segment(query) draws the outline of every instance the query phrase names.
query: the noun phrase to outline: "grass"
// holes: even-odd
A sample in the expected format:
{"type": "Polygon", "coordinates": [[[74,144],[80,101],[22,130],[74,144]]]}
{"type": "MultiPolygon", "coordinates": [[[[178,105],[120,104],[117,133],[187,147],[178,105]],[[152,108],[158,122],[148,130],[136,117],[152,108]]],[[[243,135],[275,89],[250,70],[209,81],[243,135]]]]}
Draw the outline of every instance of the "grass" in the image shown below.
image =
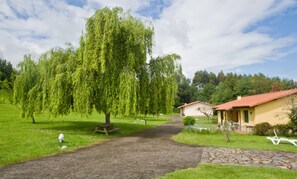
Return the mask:
{"type": "MultiPolygon", "coordinates": [[[[271,141],[267,140],[265,136],[258,136],[250,134],[243,134],[231,133],[231,141],[226,143],[225,138],[223,133],[219,131],[214,131],[208,132],[206,131],[198,132],[194,130],[185,129],[180,133],[173,137],[175,141],[186,144],[202,146],[208,146],[226,148],[240,148],[244,149],[267,150],[288,151],[293,152],[297,152],[296,147],[291,144],[287,144],[273,145],[271,141]]],[[[195,168],[191,168],[182,170],[178,170],[161,177],[163,179],[172,178],[177,179],[190,178],[188,179],[195,178],[220,178],[224,179],[233,178],[255,178],[280,179],[285,178],[289,179],[297,178],[297,172],[295,171],[280,169],[264,167],[237,166],[225,165],[206,164],[202,164],[195,168]]],[[[211,128],[215,127],[215,124],[213,124],[205,118],[200,118],[196,122],[196,126],[211,128]]]]}
{"type": "MultiPolygon", "coordinates": [[[[218,124],[211,122],[215,119],[213,118],[218,119],[215,117],[210,117],[210,119],[209,119],[205,116],[199,116],[195,118],[196,120],[194,121],[196,121],[195,125],[196,125],[203,128],[213,128],[218,124]]],[[[217,122],[217,120],[214,121],[217,122]]]]}
{"type": "Polygon", "coordinates": [[[249,134],[241,134],[231,133],[230,142],[226,142],[223,134],[204,134],[192,133],[185,130],[184,131],[177,135],[173,137],[175,141],[182,143],[191,145],[206,146],[218,147],[225,148],[239,148],[244,149],[267,150],[273,150],[282,151],[297,152],[296,146],[293,145],[288,143],[282,143],[278,145],[273,145],[270,140],[267,140],[266,137],[262,136],[258,136],[249,134]]]}
{"type": "Polygon", "coordinates": [[[112,118],[111,121],[115,127],[120,128],[120,130],[115,132],[108,136],[100,133],[93,134],[93,130],[98,123],[104,123],[104,115],[95,113],[88,118],[84,118],[78,115],[74,114],[56,118],[51,117],[47,112],[36,115],[36,124],[32,124],[31,120],[21,118],[19,109],[14,106],[7,104],[0,104],[0,165],[4,165],[36,158],[43,156],[51,155],[63,152],[58,148],[64,145],[68,146],[68,151],[72,151],[76,149],[98,143],[111,138],[129,135],[140,131],[149,128],[165,123],[169,120],[166,116],[160,117],[147,117],[147,124],[146,126],[141,122],[134,123],[134,118],[130,117],[122,117],[112,118]],[[58,143],[58,136],[61,132],[65,135],[65,143],[58,143]]]}
{"type": "MultiPolygon", "coordinates": [[[[226,142],[225,138],[222,132],[217,132],[206,133],[208,132],[201,133],[192,131],[188,129],[184,129],[181,133],[173,137],[174,140],[181,143],[192,145],[204,146],[208,146],[224,148],[239,148],[244,149],[267,150],[273,150],[282,151],[297,152],[297,147],[289,143],[282,143],[278,145],[273,145],[270,140],[267,140],[265,136],[259,136],[251,134],[245,134],[231,133],[230,142],[226,142]]],[[[215,124],[211,124],[205,119],[200,119],[195,123],[200,127],[208,127],[204,124],[207,124],[211,129],[211,125],[215,126],[215,124]]]]}
{"type": "Polygon", "coordinates": [[[211,179],[234,179],[232,178],[249,179],[257,178],[266,179],[282,179],[284,178],[289,179],[293,179],[297,178],[297,172],[288,170],[272,168],[262,167],[239,166],[223,165],[203,164],[195,168],[180,170],[170,173],[160,178],[163,179],[185,179],[183,178],[192,179],[200,178],[211,179]]]}

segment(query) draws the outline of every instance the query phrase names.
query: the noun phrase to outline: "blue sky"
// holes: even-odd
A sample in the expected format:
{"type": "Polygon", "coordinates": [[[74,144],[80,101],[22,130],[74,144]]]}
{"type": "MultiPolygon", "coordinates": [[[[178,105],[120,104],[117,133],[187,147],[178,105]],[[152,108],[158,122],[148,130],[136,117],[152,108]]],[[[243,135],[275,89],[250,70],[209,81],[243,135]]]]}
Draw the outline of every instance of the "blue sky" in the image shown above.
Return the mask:
{"type": "MultiPolygon", "coordinates": [[[[281,78],[291,78],[297,81],[297,46],[295,42],[291,47],[287,47],[283,49],[284,53],[290,53],[278,59],[250,65],[244,66],[238,68],[241,73],[247,73],[249,72],[254,73],[258,73],[260,72],[269,76],[278,76],[281,78]]],[[[264,33],[266,33],[273,37],[295,36],[296,39],[297,35],[297,7],[296,5],[289,8],[282,12],[271,17],[260,21],[251,27],[246,29],[247,33],[249,31],[257,30],[259,27],[263,29],[264,33]]]]}
{"type": "Polygon", "coordinates": [[[85,19],[91,16],[96,10],[106,6],[111,7],[119,6],[131,11],[132,15],[143,20],[151,19],[155,30],[153,56],[175,53],[179,54],[182,58],[181,62],[184,73],[187,77],[191,78],[197,70],[206,70],[214,72],[224,71],[245,74],[261,73],[271,77],[276,76],[297,80],[297,0],[192,0],[62,0],[34,0],[30,1],[14,0],[0,0],[0,57],[9,60],[16,66],[22,59],[25,54],[32,54],[37,59],[41,54],[54,47],[65,47],[66,42],[72,43],[76,47],[78,46],[79,38],[84,29],[85,19]]]}

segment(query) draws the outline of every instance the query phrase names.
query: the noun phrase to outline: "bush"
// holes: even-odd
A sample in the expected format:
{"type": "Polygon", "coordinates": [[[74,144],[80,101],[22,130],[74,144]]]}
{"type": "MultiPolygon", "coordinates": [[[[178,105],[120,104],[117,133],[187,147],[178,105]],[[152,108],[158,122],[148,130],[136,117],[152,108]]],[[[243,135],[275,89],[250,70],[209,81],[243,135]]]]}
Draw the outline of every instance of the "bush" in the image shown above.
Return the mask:
{"type": "Polygon", "coordinates": [[[290,133],[289,135],[296,136],[297,136],[297,124],[293,122],[289,122],[287,125],[290,133]]]}
{"type": "Polygon", "coordinates": [[[195,123],[196,122],[194,117],[190,116],[187,116],[183,118],[183,123],[185,126],[190,125],[194,125],[195,123]]]}
{"type": "Polygon", "coordinates": [[[292,123],[296,124],[297,126],[297,107],[294,107],[290,109],[289,117],[290,117],[292,123]]]}
{"type": "Polygon", "coordinates": [[[267,135],[268,135],[269,131],[271,131],[272,127],[269,123],[265,122],[261,123],[255,125],[253,130],[254,134],[262,136],[267,135]]]}
{"type": "Polygon", "coordinates": [[[278,136],[279,135],[284,136],[290,136],[290,130],[291,130],[289,125],[285,124],[279,124],[272,127],[277,131],[278,136]]]}

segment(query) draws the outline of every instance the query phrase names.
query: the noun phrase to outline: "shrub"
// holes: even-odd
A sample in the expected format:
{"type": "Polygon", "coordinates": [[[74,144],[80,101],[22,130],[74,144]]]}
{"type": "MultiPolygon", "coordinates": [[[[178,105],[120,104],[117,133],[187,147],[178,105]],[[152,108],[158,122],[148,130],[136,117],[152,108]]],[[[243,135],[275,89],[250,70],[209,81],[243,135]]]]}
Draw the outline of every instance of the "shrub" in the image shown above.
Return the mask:
{"type": "Polygon", "coordinates": [[[266,122],[262,122],[264,123],[260,123],[255,125],[253,130],[254,134],[262,136],[267,135],[272,128],[270,124],[266,122]]]}
{"type": "Polygon", "coordinates": [[[289,116],[292,122],[297,125],[297,107],[294,107],[290,109],[290,111],[289,116]]]}
{"type": "Polygon", "coordinates": [[[289,135],[297,136],[297,124],[292,122],[289,122],[287,125],[290,132],[293,132],[289,135]]]}
{"type": "Polygon", "coordinates": [[[195,123],[196,122],[194,117],[190,116],[187,116],[183,118],[183,123],[185,126],[190,125],[194,125],[195,123]]]}
{"type": "Polygon", "coordinates": [[[289,125],[285,124],[279,124],[272,127],[277,131],[278,136],[279,135],[286,136],[290,136],[290,130],[291,130],[289,125]]]}

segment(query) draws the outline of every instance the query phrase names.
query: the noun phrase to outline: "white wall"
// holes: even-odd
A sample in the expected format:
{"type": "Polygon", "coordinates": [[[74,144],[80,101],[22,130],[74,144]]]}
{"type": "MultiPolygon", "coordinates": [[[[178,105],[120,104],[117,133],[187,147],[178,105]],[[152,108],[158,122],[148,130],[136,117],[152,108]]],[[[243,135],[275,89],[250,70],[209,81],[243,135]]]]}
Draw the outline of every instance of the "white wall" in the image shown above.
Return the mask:
{"type": "Polygon", "coordinates": [[[184,107],[183,109],[181,108],[180,110],[183,110],[183,114],[186,116],[204,116],[204,114],[199,111],[198,108],[200,108],[202,110],[206,110],[212,114],[213,111],[211,106],[201,103],[197,103],[189,106],[184,107]]]}

